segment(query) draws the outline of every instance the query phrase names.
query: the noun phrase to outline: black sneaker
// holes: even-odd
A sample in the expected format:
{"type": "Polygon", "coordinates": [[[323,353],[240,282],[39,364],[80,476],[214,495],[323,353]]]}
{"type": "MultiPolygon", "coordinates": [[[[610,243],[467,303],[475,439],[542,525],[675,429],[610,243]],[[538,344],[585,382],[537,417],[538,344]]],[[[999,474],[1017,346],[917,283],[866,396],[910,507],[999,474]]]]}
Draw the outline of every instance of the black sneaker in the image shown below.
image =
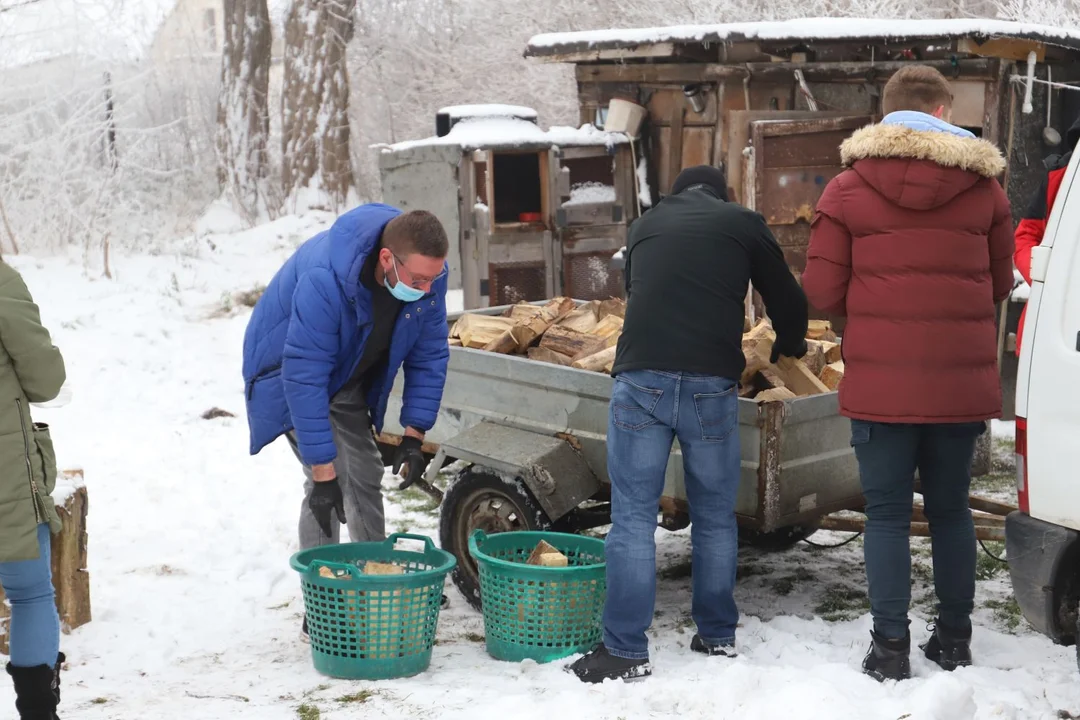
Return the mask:
{"type": "Polygon", "coordinates": [[[305,614],[302,624],[301,632],[300,634],[302,642],[310,644],[310,637],[306,615],[305,614]]]}
{"type": "Polygon", "coordinates": [[[959,667],[966,667],[972,665],[972,657],[970,649],[971,631],[970,626],[965,634],[944,627],[939,623],[927,627],[934,632],[928,642],[920,646],[927,658],[947,671],[952,671],[959,667]]]}
{"type": "Polygon", "coordinates": [[[716,645],[707,643],[696,633],[693,637],[690,648],[694,652],[710,656],[718,656],[732,658],[738,657],[734,645],[716,645]]]}
{"type": "Polygon", "coordinates": [[[884,638],[871,630],[872,644],[863,661],[862,665],[864,673],[881,682],[888,680],[905,680],[911,677],[909,654],[910,650],[910,634],[905,634],[904,638],[894,639],[884,638]]]}
{"type": "Polygon", "coordinates": [[[574,673],[581,681],[588,683],[600,683],[606,680],[636,680],[645,678],[651,675],[651,667],[648,660],[636,660],[621,658],[611,655],[604,645],[600,643],[578,660],[566,667],[566,671],[574,673]]]}
{"type": "Polygon", "coordinates": [[[441,597],[440,605],[441,609],[446,609],[449,607],[450,603],[449,599],[447,595],[443,594],[441,597]]]}

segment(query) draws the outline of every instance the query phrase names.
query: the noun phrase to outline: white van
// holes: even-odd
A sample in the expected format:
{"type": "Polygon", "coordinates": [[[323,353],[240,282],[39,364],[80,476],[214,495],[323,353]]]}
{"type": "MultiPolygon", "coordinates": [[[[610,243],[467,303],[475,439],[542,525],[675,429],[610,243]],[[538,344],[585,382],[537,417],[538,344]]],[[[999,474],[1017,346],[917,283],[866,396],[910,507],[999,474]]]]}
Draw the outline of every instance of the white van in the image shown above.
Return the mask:
{"type": "Polygon", "coordinates": [[[1022,613],[1032,626],[1060,644],[1075,644],[1080,636],[1078,605],[1080,598],[1080,170],[1080,150],[1074,152],[1049,218],[1043,242],[1033,250],[1031,269],[1032,284],[1021,345],[1016,396],[1016,438],[1018,511],[1008,515],[1006,527],[1006,547],[1014,594],[1022,613]]]}

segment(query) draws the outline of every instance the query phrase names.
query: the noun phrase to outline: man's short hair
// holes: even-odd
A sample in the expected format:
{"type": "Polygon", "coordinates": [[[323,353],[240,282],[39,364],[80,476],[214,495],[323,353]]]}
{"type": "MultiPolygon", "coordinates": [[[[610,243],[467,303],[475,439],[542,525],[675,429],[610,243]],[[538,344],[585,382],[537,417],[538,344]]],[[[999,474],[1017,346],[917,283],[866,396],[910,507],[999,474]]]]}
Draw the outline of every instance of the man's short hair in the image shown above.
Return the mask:
{"type": "Polygon", "coordinates": [[[946,78],[937,69],[924,65],[910,65],[894,73],[884,87],[882,98],[882,113],[887,114],[898,111],[914,111],[932,114],[943,105],[946,111],[951,110],[953,98],[951,86],[946,78]]]}
{"type": "Polygon", "coordinates": [[[449,245],[445,230],[436,216],[428,211],[414,210],[400,215],[391,220],[386,226],[383,233],[383,245],[403,256],[415,253],[431,258],[442,259],[448,255],[449,245]]]}

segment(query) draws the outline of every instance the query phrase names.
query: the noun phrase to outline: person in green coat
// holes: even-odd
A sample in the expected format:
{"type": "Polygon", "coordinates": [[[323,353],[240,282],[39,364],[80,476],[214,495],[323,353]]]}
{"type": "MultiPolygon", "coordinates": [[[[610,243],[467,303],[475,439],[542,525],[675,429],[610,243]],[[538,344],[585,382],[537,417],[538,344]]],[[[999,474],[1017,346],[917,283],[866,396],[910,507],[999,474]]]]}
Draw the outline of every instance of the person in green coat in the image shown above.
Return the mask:
{"type": "Polygon", "coordinates": [[[51,575],[51,534],[60,531],[61,523],[51,497],[57,474],[54,450],[47,425],[32,422],[29,404],[47,402],[57,398],[66,379],[64,360],[41,321],[40,312],[20,274],[0,260],[0,583],[11,605],[9,636],[10,660],[6,668],[14,683],[20,720],[58,720],[56,709],[59,703],[59,671],[65,657],[59,651],[60,628],[51,575]]]}

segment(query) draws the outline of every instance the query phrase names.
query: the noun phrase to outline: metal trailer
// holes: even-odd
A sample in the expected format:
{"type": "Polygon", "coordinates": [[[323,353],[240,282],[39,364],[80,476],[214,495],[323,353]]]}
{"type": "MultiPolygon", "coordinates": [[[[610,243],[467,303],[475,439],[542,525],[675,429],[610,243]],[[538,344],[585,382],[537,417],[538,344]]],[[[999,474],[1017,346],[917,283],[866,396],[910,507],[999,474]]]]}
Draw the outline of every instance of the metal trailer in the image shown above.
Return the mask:
{"type": "MultiPolygon", "coordinates": [[[[433,457],[425,477],[428,491],[440,499],[440,544],[459,559],[453,579],[471,603],[479,604],[477,571],[467,551],[467,537],[477,526],[488,532],[550,528],[574,532],[610,524],[606,439],[609,400],[614,380],[608,375],[506,355],[451,346],[446,388],[436,425],[427,433],[424,451],[433,457]],[[438,472],[456,459],[464,462],[444,494],[432,486],[438,472]]],[[[856,461],[850,443],[850,423],[839,415],[837,393],[763,403],[739,399],[739,427],[742,461],[736,512],[743,541],[780,550],[813,533],[821,516],[863,505],[856,461]]],[[[689,522],[681,454],[676,440],[669,461],[659,515],[661,526],[672,531],[685,528],[689,522]]],[[[379,438],[385,453],[400,440],[399,418],[403,380],[400,372],[391,395],[383,434],[379,438]]],[[[500,315],[509,305],[479,311],[500,315]]]]}

